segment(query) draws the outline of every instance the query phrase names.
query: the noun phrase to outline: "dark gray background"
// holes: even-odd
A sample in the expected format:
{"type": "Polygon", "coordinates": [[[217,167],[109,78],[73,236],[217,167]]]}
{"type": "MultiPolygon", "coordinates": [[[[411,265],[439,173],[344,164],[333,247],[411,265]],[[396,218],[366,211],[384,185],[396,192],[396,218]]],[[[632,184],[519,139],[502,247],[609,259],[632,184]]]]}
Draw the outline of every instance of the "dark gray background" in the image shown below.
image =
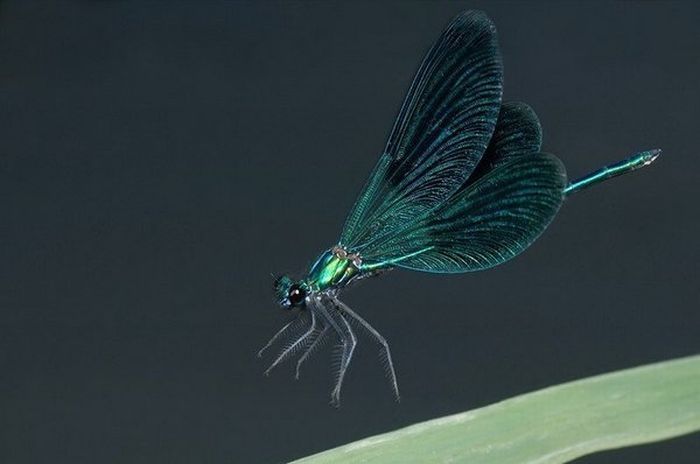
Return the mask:
{"type": "MultiPolygon", "coordinates": [[[[102,463],[281,462],[415,422],[484,405],[551,384],[700,351],[698,159],[700,9],[693,3],[474,2],[446,3],[334,3],[4,2],[0,3],[0,461],[4,463],[102,463]],[[271,299],[272,272],[302,272],[314,257],[337,239],[345,215],[375,162],[415,68],[451,16],[468,7],[485,9],[498,26],[505,65],[505,98],[528,101],[542,118],[546,150],[560,155],[573,178],[644,148],[662,147],[666,154],[652,167],[573,197],[540,240],[516,260],[490,271],[449,277],[398,271],[355,288],[344,297],[391,341],[404,402],[395,405],[370,344],[362,345],[349,373],[339,411],[327,406],[331,383],[329,353],[316,357],[296,383],[288,365],[266,378],[255,351],[286,319],[271,299]]],[[[659,444],[583,458],[579,463],[698,463],[700,437],[696,435],[659,444]]]]}

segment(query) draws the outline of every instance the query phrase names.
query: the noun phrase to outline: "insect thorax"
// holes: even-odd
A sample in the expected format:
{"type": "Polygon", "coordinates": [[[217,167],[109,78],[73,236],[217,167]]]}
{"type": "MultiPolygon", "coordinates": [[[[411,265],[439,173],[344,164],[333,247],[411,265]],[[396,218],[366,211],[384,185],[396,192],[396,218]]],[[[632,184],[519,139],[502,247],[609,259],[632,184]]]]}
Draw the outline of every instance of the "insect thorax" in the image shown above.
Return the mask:
{"type": "Polygon", "coordinates": [[[320,255],[312,267],[307,278],[307,285],[316,291],[322,291],[334,287],[343,287],[360,275],[360,268],[362,261],[360,256],[349,252],[341,246],[335,246],[320,255]]]}

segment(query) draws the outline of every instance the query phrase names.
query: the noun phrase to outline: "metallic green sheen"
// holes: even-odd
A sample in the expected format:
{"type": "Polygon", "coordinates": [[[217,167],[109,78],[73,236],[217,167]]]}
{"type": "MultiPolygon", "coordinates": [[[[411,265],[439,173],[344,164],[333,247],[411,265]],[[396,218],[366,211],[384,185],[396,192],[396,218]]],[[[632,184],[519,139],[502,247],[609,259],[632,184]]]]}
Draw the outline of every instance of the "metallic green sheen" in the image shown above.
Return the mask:
{"type": "Polygon", "coordinates": [[[352,259],[345,257],[341,257],[334,253],[333,250],[328,250],[319,257],[311,268],[305,282],[308,287],[314,291],[322,291],[334,287],[343,287],[359,275],[359,270],[353,263],[352,259]]]}

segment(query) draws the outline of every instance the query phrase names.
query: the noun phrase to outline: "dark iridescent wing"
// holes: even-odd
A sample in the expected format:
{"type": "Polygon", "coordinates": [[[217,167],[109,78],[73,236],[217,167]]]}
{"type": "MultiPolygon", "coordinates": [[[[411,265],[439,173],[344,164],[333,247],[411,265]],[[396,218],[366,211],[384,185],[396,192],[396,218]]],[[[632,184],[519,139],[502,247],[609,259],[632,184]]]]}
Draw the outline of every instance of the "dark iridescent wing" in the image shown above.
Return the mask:
{"type": "Polygon", "coordinates": [[[542,140],[542,132],[540,123],[535,113],[527,104],[519,102],[506,102],[501,107],[493,136],[487,149],[478,165],[463,188],[467,187],[471,183],[480,178],[486,173],[513,160],[518,157],[523,156],[534,155],[540,152],[542,140]]]}
{"type": "Polygon", "coordinates": [[[361,254],[378,241],[389,239],[408,224],[440,204],[462,186],[478,163],[488,144],[494,129],[500,106],[502,87],[502,68],[494,26],[484,13],[471,11],[460,14],[454,19],[431,49],[419,68],[389,137],[385,150],[346,221],[340,243],[350,250],[361,254]]]}
{"type": "Polygon", "coordinates": [[[557,212],[562,202],[566,179],[564,167],[555,156],[544,154],[534,154],[527,156],[519,156],[487,173],[451,198],[449,202],[434,210],[390,240],[383,243],[381,255],[365,255],[363,263],[368,269],[394,266],[429,272],[444,273],[468,272],[496,266],[517,255],[530,245],[545,229],[557,212]]]}

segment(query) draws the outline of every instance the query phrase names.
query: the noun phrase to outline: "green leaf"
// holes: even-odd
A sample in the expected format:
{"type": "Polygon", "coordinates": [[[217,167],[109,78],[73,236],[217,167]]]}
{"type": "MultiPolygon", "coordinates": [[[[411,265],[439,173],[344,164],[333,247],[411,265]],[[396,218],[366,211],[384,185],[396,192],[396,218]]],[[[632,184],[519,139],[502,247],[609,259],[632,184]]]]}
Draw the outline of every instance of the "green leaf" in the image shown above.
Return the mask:
{"type": "Polygon", "coordinates": [[[421,423],[365,439],[299,460],[294,463],[401,463],[548,464],[563,463],[594,452],[663,440],[700,430],[700,355],[611,373],[559,385],[519,396],[482,408],[421,423]]]}

